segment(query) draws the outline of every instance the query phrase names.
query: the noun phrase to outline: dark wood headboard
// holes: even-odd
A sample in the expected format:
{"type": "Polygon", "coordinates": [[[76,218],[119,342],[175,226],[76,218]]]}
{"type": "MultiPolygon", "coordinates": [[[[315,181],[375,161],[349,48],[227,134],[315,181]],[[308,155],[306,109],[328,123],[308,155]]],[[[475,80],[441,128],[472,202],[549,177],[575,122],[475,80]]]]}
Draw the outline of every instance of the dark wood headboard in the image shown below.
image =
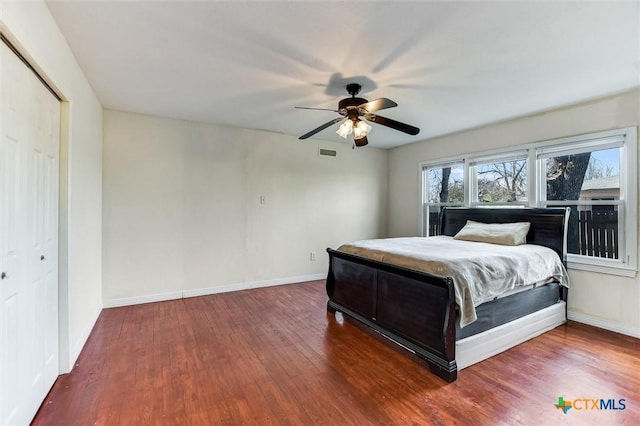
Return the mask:
{"type": "Polygon", "coordinates": [[[566,254],[567,222],[569,213],[567,208],[478,208],[444,207],[440,214],[440,229],[442,235],[453,236],[459,232],[468,220],[486,223],[530,222],[531,226],[527,238],[527,243],[542,245],[555,250],[566,265],[566,254]]]}

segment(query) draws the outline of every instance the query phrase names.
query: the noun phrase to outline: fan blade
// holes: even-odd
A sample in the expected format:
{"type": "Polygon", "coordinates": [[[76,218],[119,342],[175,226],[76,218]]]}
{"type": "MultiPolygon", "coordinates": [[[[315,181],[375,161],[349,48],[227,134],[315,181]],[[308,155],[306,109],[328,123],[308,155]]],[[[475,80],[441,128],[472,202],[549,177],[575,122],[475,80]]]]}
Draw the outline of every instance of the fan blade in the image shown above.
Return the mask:
{"type": "Polygon", "coordinates": [[[299,139],[304,139],[308,138],[313,135],[340,121],[344,120],[344,117],[338,117],[328,122],[309,132],[299,137],[299,139]]]}
{"type": "Polygon", "coordinates": [[[364,117],[368,120],[394,129],[411,135],[416,135],[419,133],[420,129],[416,127],[400,122],[377,115],[371,114],[366,114],[364,117]]]}
{"type": "Polygon", "coordinates": [[[332,109],[319,108],[307,107],[299,107],[297,106],[293,108],[299,109],[314,110],[330,111],[334,112],[338,112],[338,110],[332,109]]]}
{"type": "Polygon", "coordinates": [[[368,140],[366,136],[363,137],[359,139],[354,139],[354,142],[357,147],[361,147],[364,146],[368,144],[368,140]]]}
{"type": "Polygon", "coordinates": [[[374,100],[358,106],[359,109],[363,109],[370,113],[383,109],[391,108],[397,106],[397,103],[389,99],[385,98],[381,98],[374,100]]]}

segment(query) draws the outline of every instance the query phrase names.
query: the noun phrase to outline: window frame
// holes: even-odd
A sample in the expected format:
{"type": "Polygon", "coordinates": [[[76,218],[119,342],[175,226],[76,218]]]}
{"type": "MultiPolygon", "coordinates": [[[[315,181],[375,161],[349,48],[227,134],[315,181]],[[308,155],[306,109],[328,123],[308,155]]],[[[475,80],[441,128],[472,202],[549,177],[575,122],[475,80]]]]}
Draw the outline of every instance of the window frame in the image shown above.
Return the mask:
{"type": "Polygon", "coordinates": [[[419,231],[421,236],[425,236],[429,226],[429,206],[433,206],[446,207],[450,206],[455,207],[462,207],[467,206],[469,202],[467,189],[468,185],[468,175],[464,159],[459,157],[452,157],[450,158],[442,159],[438,161],[422,163],[419,168],[420,180],[420,192],[421,196],[420,211],[420,220],[419,231]],[[428,194],[430,190],[428,169],[443,168],[461,164],[463,165],[463,186],[464,200],[461,202],[429,202],[428,194]],[[426,209],[427,214],[424,213],[426,209]]]}
{"type": "Polygon", "coordinates": [[[549,207],[561,205],[616,205],[618,209],[619,237],[619,258],[615,259],[567,253],[567,266],[570,268],[630,277],[634,277],[638,269],[638,152],[637,127],[623,128],[543,141],[496,150],[474,153],[419,163],[420,187],[420,236],[427,236],[429,206],[449,206],[449,205],[486,208],[495,207],[549,207]],[[564,154],[586,152],[606,149],[619,146],[620,152],[620,195],[618,200],[596,200],[580,201],[546,200],[546,180],[545,159],[564,154]],[[528,200],[524,202],[486,202],[472,201],[477,199],[477,174],[474,168],[477,164],[525,159],[527,163],[527,191],[528,200]],[[429,188],[428,169],[463,164],[464,203],[430,203],[427,194],[429,188]]]}
{"type": "Polygon", "coordinates": [[[618,223],[622,225],[619,231],[619,245],[620,254],[618,259],[611,259],[567,253],[567,264],[569,268],[632,277],[636,275],[638,264],[638,236],[637,229],[638,207],[637,193],[638,167],[637,160],[638,156],[637,145],[637,127],[632,127],[600,132],[549,141],[535,145],[536,156],[536,166],[538,178],[537,187],[539,192],[536,197],[539,207],[550,207],[562,205],[586,205],[590,206],[599,205],[615,205],[618,209],[618,223]],[[560,155],[568,153],[580,153],[613,148],[617,146],[620,150],[619,200],[610,201],[546,200],[546,175],[543,163],[537,159],[550,158],[551,154],[560,155]],[[568,146],[574,148],[569,151],[568,146]]]}
{"type": "Polygon", "coordinates": [[[532,199],[531,195],[529,179],[531,164],[530,158],[528,150],[520,150],[518,151],[512,151],[479,157],[479,156],[470,157],[468,162],[469,188],[469,205],[473,207],[526,207],[530,205],[532,199]],[[527,185],[526,193],[527,201],[503,202],[485,202],[479,201],[479,194],[478,181],[476,167],[481,165],[511,161],[525,161],[527,185]]]}

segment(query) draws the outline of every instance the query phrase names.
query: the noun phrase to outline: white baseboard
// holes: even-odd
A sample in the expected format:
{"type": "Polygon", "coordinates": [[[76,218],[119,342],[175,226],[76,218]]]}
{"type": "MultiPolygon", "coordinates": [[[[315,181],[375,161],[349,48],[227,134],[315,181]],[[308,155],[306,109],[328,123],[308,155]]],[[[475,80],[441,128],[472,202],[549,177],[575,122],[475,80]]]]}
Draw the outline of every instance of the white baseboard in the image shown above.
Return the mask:
{"type": "Polygon", "coordinates": [[[108,308],[135,305],[139,304],[163,301],[221,293],[264,287],[298,283],[326,279],[326,273],[317,274],[275,279],[259,281],[238,283],[226,285],[205,288],[171,292],[125,298],[113,299],[104,301],[104,308],[108,308]]]}
{"type": "Polygon", "coordinates": [[[568,314],[568,319],[574,321],[582,323],[607,330],[637,338],[640,338],[640,327],[635,327],[624,324],[606,320],[588,315],[569,311],[568,314]]]}
{"type": "Polygon", "coordinates": [[[317,274],[301,276],[267,280],[233,284],[222,286],[212,287],[200,289],[186,290],[183,293],[183,297],[193,297],[205,295],[221,293],[248,289],[265,287],[298,283],[326,279],[326,273],[321,274],[317,274]]]}
{"type": "Polygon", "coordinates": [[[132,297],[107,300],[103,301],[104,308],[109,308],[127,306],[148,303],[156,302],[179,299],[183,297],[183,291],[175,291],[171,292],[132,297]]]}

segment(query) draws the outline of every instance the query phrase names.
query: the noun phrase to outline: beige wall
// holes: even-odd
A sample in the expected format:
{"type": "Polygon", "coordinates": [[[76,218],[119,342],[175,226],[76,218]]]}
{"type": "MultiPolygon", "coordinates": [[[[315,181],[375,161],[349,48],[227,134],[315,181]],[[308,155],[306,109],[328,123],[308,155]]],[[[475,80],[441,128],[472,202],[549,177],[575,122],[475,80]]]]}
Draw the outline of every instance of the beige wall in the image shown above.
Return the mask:
{"type": "Polygon", "coordinates": [[[102,206],[101,202],[102,180],[102,108],[44,2],[37,1],[27,2],[0,2],[0,28],[66,101],[62,106],[61,169],[61,189],[60,282],[61,372],[69,371],[80,352],[102,308],[101,287],[102,206]]]}
{"type": "Polygon", "coordinates": [[[293,137],[274,133],[233,128],[106,110],[104,115],[103,234],[103,295],[106,306],[110,306],[220,291],[278,282],[326,276],[328,260],[325,250],[350,240],[384,236],[386,232],[387,180],[387,151],[369,147],[352,150],[350,145],[312,139],[301,141],[293,137]],[[325,158],[318,155],[319,147],[337,150],[337,158],[325,158]],[[317,261],[310,261],[310,251],[317,253],[317,261]],[[260,203],[260,195],[267,197],[264,205],[260,203]]]}
{"type": "MultiPolygon", "coordinates": [[[[636,90],[631,92],[532,116],[508,121],[472,130],[417,143],[391,150],[389,160],[389,236],[414,236],[419,234],[419,163],[423,161],[513,146],[586,133],[640,125],[640,91],[636,90]]],[[[578,320],[640,337],[640,277],[630,278],[570,269],[572,287],[569,293],[569,317],[578,320]]]]}

